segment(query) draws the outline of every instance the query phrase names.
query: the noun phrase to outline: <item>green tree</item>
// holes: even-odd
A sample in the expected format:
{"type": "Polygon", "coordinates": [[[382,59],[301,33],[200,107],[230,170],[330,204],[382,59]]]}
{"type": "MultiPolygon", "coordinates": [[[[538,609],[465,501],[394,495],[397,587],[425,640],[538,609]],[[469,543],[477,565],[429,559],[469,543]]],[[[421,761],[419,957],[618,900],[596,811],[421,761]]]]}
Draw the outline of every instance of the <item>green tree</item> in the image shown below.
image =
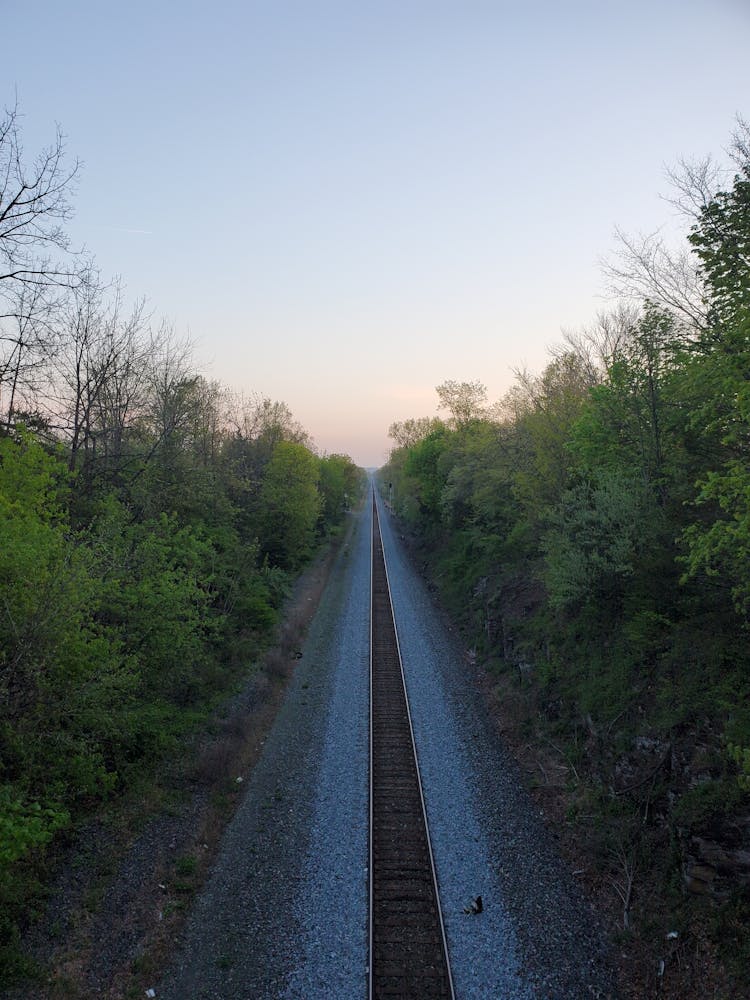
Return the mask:
{"type": "Polygon", "coordinates": [[[750,306],[750,176],[749,147],[739,146],[739,171],[730,190],[717,192],[702,208],[689,236],[689,240],[699,260],[710,290],[710,306],[709,320],[714,325],[735,322],[738,312],[747,311],[750,306]]]}
{"type": "Polygon", "coordinates": [[[411,519],[421,521],[425,530],[434,532],[439,529],[442,515],[442,493],[446,480],[446,472],[440,460],[448,445],[453,432],[443,426],[433,431],[407,451],[403,469],[403,476],[408,485],[405,491],[413,501],[405,509],[411,519]]]}
{"type": "Polygon", "coordinates": [[[465,426],[473,420],[482,418],[485,414],[487,395],[486,387],[479,381],[463,382],[458,382],[454,380],[447,380],[435,388],[439,399],[439,408],[449,410],[453,426],[460,428],[465,426]]]}
{"type": "Polygon", "coordinates": [[[713,453],[713,467],[706,469],[699,479],[695,504],[702,516],[686,528],[683,537],[687,547],[687,578],[703,572],[714,578],[722,578],[728,582],[738,612],[747,620],[750,614],[750,311],[741,309],[733,323],[729,323],[710,353],[694,361],[690,369],[692,393],[700,396],[701,402],[692,413],[692,422],[701,424],[704,434],[713,438],[717,446],[713,453]]]}
{"type": "Polygon", "coordinates": [[[334,527],[342,521],[345,511],[355,500],[359,492],[362,473],[347,455],[332,454],[321,458],[319,464],[319,482],[318,486],[321,497],[321,521],[324,527],[334,527]]]}
{"type": "Polygon", "coordinates": [[[275,447],[266,469],[260,493],[260,544],[263,552],[273,564],[287,570],[298,569],[310,555],[315,539],[315,531],[321,508],[321,497],[318,489],[319,461],[304,445],[281,440],[275,447]]]}
{"type": "MultiPolygon", "coordinates": [[[[673,493],[687,474],[684,470],[684,423],[679,388],[674,377],[679,371],[685,349],[681,333],[670,315],[647,304],[642,314],[611,356],[599,384],[594,386],[571,431],[570,447],[580,468],[589,471],[604,467],[628,469],[640,478],[665,501],[669,492],[673,493]]],[[[685,499],[678,488],[678,503],[685,499]]]]}
{"type": "Polygon", "coordinates": [[[701,573],[728,581],[736,608],[746,620],[750,611],[750,443],[750,146],[736,143],[738,170],[731,190],[719,191],[702,209],[689,238],[705,273],[710,296],[711,326],[696,345],[684,374],[685,395],[691,405],[690,428],[704,443],[704,465],[697,481],[698,491],[695,501],[698,516],[682,535],[687,548],[687,578],[701,573]]]}
{"type": "Polygon", "coordinates": [[[619,612],[627,579],[633,576],[639,555],[650,539],[649,523],[653,521],[652,497],[641,479],[626,468],[607,469],[603,468],[564,492],[552,518],[552,526],[545,536],[545,578],[552,607],[559,607],[586,601],[599,604],[600,615],[609,617],[619,612]]]}
{"type": "Polygon", "coordinates": [[[393,422],[388,429],[388,436],[395,441],[397,448],[410,447],[417,443],[433,431],[439,429],[442,422],[438,418],[421,417],[423,418],[410,418],[403,421],[393,422]]]}
{"type": "Polygon", "coordinates": [[[518,444],[516,459],[516,492],[531,521],[543,522],[568,485],[573,461],[569,447],[571,429],[585,407],[592,384],[590,368],[574,353],[569,351],[561,354],[552,361],[537,379],[521,373],[518,378],[523,400],[516,402],[517,413],[515,427],[518,444]]]}

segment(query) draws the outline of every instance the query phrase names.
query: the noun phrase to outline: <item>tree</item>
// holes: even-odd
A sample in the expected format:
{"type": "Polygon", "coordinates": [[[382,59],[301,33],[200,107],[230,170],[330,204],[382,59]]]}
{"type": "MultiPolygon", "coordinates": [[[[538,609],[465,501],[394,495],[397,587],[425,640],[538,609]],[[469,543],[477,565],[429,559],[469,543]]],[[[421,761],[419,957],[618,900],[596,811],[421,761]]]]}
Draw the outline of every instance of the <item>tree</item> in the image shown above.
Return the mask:
{"type": "Polygon", "coordinates": [[[630,235],[619,229],[615,232],[619,247],[603,267],[613,295],[639,303],[647,301],[679,318],[690,330],[704,330],[708,324],[705,301],[705,286],[701,270],[696,264],[694,256],[684,249],[672,250],[658,231],[650,234],[630,235]]]}
{"type": "Polygon", "coordinates": [[[441,458],[448,446],[450,438],[455,432],[449,430],[444,426],[440,426],[408,450],[403,468],[403,474],[406,480],[408,493],[415,499],[417,507],[408,512],[409,519],[422,522],[421,526],[425,532],[435,532],[439,529],[442,513],[442,496],[446,478],[446,472],[441,463],[441,458]]]}
{"type": "Polygon", "coordinates": [[[735,135],[734,158],[738,171],[730,188],[717,192],[701,209],[689,239],[705,273],[709,297],[711,325],[694,349],[684,372],[683,385],[691,409],[690,426],[711,448],[698,480],[699,491],[695,501],[700,517],[686,529],[683,538],[687,545],[688,577],[702,571],[729,584],[737,610],[747,619],[750,615],[750,577],[747,570],[750,551],[750,420],[750,358],[750,130],[741,122],[743,131],[735,135]]]}
{"type": "Polygon", "coordinates": [[[262,442],[266,447],[269,456],[276,444],[283,440],[295,442],[309,447],[311,443],[309,435],[295,418],[286,403],[279,401],[273,401],[267,397],[253,396],[249,399],[240,398],[234,408],[234,414],[229,420],[238,438],[262,442]]]}
{"type": "Polygon", "coordinates": [[[290,571],[298,568],[309,555],[315,538],[315,531],[321,507],[321,498],[317,486],[319,474],[318,459],[303,444],[287,441],[279,441],[266,468],[260,496],[261,547],[272,563],[290,571]]]}
{"type": "Polygon", "coordinates": [[[519,444],[516,472],[516,493],[532,519],[543,518],[547,510],[554,506],[568,482],[572,459],[568,445],[571,428],[582,412],[592,386],[592,377],[589,367],[572,351],[563,351],[544,370],[541,376],[535,378],[525,372],[517,372],[517,380],[525,405],[520,406],[516,428],[519,444]]]}
{"type": "Polygon", "coordinates": [[[50,362],[58,343],[58,334],[54,322],[56,304],[41,285],[20,283],[6,293],[6,308],[8,312],[0,326],[0,402],[5,410],[4,420],[6,432],[11,432],[17,411],[37,407],[39,396],[48,383],[50,362]]]}
{"type": "Polygon", "coordinates": [[[696,519],[685,531],[683,539],[687,546],[687,578],[703,572],[730,585],[736,609],[746,621],[750,620],[750,471],[750,379],[750,309],[742,309],[727,326],[709,354],[694,359],[685,376],[692,395],[698,402],[691,416],[693,424],[700,427],[705,438],[713,441],[710,466],[704,469],[698,481],[698,493],[695,499],[696,519]]]}
{"type": "Polygon", "coordinates": [[[96,458],[121,451],[123,427],[132,418],[138,389],[142,390],[148,354],[142,341],[143,303],[137,303],[128,317],[123,319],[121,291],[116,284],[111,300],[106,300],[107,289],[96,272],[90,270],[72,292],[57,321],[59,346],[50,360],[51,373],[50,406],[59,430],[69,442],[69,466],[71,471],[83,464],[89,466],[96,458]]]}
{"type": "Polygon", "coordinates": [[[392,422],[388,429],[388,436],[394,440],[399,448],[410,447],[417,443],[439,427],[442,423],[439,418],[421,417],[423,418],[410,418],[403,421],[392,422]]]}
{"type": "Polygon", "coordinates": [[[696,162],[681,160],[675,169],[667,171],[673,193],[666,199],[689,224],[691,248],[671,249],[659,231],[645,235],[633,236],[617,230],[618,249],[603,265],[614,295],[641,302],[646,301],[673,314],[676,320],[693,332],[709,330],[714,320],[711,313],[719,305],[718,284],[723,283],[725,296],[732,287],[742,286],[750,261],[750,243],[740,235],[745,225],[750,199],[750,125],[739,116],[728,154],[738,172],[732,179],[728,170],[709,157],[696,162]]]}
{"type": "Polygon", "coordinates": [[[439,400],[438,409],[447,409],[450,413],[452,423],[458,428],[464,427],[473,420],[482,418],[485,414],[485,407],[487,399],[487,389],[480,381],[462,382],[448,380],[436,387],[439,400]]]}
{"type": "Polygon", "coordinates": [[[129,315],[121,316],[120,290],[117,286],[106,320],[106,333],[100,353],[102,376],[92,402],[93,408],[92,423],[98,447],[98,472],[115,482],[123,475],[126,465],[134,460],[133,432],[138,422],[143,420],[149,396],[148,374],[158,348],[158,341],[145,330],[144,304],[142,300],[134,305],[129,315]]]}
{"type": "Polygon", "coordinates": [[[743,163],[730,190],[717,192],[714,197],[702,210],[689,238],[701,265],[711,291],[711,310],[709,316],[714,323],[731,321],[739,309],[750,307],[750,161],[743,163]]]}
{"type": "Polygon", "coordinates": [[[345,511],[354,500],[359,490],[362,474],[361,470],[357,468],[349,456],[337,454],[323,456],[319,461],[319,489],[322,501],[321,518],[324,526],[333,526],[341,522],[345,511]]]}
{"type": "Polygon", "coordinates": [[[544,537],[546,580],[551,606],[557,607],[583,600],[597,601],[603,616],[613,614],[613,604],[620,600],[625,578],[632,576],[637,556],[647,537],[645,523],[648,519],[648,495],[643,483],[627,469],[601,469],[564,492],[552,516],[552,526],[544,537]]]}
{"type": "Polygon", "coordinates": [[[681,420],[679,399],[670,397],[672,376],[680,362],[683,343],[672,314],[647,304],[640,317],[612,354],[599,384],[592,388],[589,401],[572,433],[571,446],[582,468],[587,472],[599,467],[626,467],[666,498],[668,465],[673,467],[682,454],[681,431],[676,425],[681,420]]]}
{"type": "Polygon", "coordinates": [[[613,362],[620,357],[625,346],[631,341],[640,320],[642,312],[641,306],[633,303],[620,302],[613,309],[598,313],[593,324],[580,330],[564,330],[565,346],[560,350],[553,350],[553,356],[558,357],[562,354],[571,352],[577,356],[587,372],[589,380],[592,385],[600,381],[613,362]]]}
{"type": "Polygon", "coordinates": [[[510,494],[514,471],[507,426],[487,421],[476,421],[463,435],[454,435],[450,442],[452,446],[442,460],[450,467],[442,493],[441,500],[443,522],[448,528],[462,530],[470,528],[476,537],[508,531],[509,525],[509,511],[515,507],[510,494]]]}
{"type": "Polygon", "coordinates": [[[79,169],[78,160],[67,165],[64,137],[59,127],[51,144],[39,153],[30,166],[25,165],[21,139],[20,113],[16,103],[0,120],[0,295],[4,296],[10,287],[20,284],[53,285],[67,285],[75,282],[76,269],[51,259],[54,254],[68,255],[70,242],[62,224],[73,214],[69,198],[79,169]]]}

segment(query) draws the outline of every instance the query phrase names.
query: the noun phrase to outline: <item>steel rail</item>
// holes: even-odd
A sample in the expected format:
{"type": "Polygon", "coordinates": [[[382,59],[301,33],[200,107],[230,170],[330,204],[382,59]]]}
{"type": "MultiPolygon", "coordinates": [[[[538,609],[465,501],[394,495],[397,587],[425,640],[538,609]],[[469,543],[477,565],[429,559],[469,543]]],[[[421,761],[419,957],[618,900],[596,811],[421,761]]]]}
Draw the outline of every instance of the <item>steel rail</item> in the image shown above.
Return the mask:
{"type": "Polygon", "coordinates": [[[372,504],[370,624],[370,723],[369,868],[369,944],[368,995],[371,1000],[417,998],[454,1000],[455,996],[427,819],[387,568],[380,532],[376,498],[373,491],[372,504]]]}

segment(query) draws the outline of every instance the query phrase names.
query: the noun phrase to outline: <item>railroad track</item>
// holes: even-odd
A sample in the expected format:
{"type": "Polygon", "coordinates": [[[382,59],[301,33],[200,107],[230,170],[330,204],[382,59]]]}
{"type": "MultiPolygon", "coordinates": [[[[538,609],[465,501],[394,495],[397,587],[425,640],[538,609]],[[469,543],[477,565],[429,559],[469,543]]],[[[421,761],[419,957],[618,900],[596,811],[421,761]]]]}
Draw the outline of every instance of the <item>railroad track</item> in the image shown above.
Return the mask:
{"type": "Polygon", "coordinates": [[[370,672],[370,815],[369,1000],[454,998],[452,981],[412,729],[375,500],[373,494],[370,672]]]}

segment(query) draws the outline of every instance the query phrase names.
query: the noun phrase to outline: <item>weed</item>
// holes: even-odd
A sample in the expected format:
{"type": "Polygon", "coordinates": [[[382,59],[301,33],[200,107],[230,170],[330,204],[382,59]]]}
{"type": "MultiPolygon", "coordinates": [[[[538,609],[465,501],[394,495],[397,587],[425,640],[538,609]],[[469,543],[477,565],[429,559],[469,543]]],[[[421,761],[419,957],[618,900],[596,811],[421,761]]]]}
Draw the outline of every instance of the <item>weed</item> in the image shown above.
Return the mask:
{"type": "Polygon", "coordinates": [[[750,888],[738,892],[725,904],[718,909],[712,919],[712,935],[719,943],[721,957],[733,974],[738,976],[745,976],[750,965],[750,938],[747,933],[747,929],[750,924],[750,888]]]}
{"type": "Polygon", "coordinates": [[[185,877],[186,876],[191,876],[195,873],[197,865],[197,860],[194,855],[184,855],[178,859],[175,868],[177,875],[185,877]]]}
{"type": "Polygon", "coordinates": [[[711,780],[705,781],[684,793],[676,804],[673,812],[674,820],[678,827],[684,827],[695,833],[704,832],[720,825],[725,818],[733,814],[747,796],[735,780],[711,780]]]}

